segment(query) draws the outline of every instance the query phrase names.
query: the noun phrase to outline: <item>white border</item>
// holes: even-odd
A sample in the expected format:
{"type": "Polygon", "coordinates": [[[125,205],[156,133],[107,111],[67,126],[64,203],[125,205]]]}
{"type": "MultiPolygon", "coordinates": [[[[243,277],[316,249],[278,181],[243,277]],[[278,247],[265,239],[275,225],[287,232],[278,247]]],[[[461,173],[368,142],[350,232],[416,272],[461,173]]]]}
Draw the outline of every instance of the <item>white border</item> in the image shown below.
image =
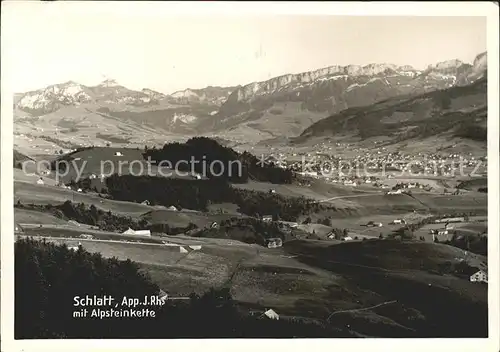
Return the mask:
{"type": "Polygon", "coordinates": [[[64,351],[157,350],[166,351],[202,349],[206,351],[212,350],[253,350],[257,348],[274,348],[292,350],[330,349],[349,350],[355,349],[375,351],[400,350],[413,351],[451,349],[455,352],[464,351],[499,351],[499,308],[500,304],[499,285],[499,195],[499,116],[498,103],[499,89],[498,76],[499,49],[498,32],[499,25],[498,5],[493,2],[277,2],[146,2],[59,2],[3,1],[2,6],[1,82],[2,86],[1,153],[1,228],[3,235],[1,239],[1,329],[2,351],[64,351]],[[287,15],[354,15],[461,16],[487,16],[488,47],[488,129],[489,199],[488,203],[489,243],[489,339],[282,339],[278,340],[256,339],[242,341],[238,339],[210,340],[37,340],[13,341],[13,300],[14,296],[13,275],[13,187],[12,152],[13,141],[12,126],[12,102],[13,92],[9,91],[9,60],[16,59],[7,56],[9,40],[15,40],[15,33],[9,33],[8,21],[15,20],[17,6],[38,6],[41,14],[46,11],[92,13],[113,11],[127,16],[142,15],[162,16],[189,15],[287,15]]]}

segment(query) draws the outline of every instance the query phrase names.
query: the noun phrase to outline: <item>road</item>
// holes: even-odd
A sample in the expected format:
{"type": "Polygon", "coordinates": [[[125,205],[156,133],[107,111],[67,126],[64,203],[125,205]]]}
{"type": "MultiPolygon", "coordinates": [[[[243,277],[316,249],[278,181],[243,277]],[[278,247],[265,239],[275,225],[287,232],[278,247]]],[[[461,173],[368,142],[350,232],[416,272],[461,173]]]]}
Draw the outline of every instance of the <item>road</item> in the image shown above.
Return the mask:
{"type": "Polygon", "coordinates": [[[34,237],[38,239],[54,240],[61,241],[59,240],[68,241],[76,242],[74,241],[85,242],[96,242],[117,243],[122,243],[132,245],[139,245],[158,246],[162,247],[171,246],[182,246],[179,244],[167,244],[167,245],[160,243],[133,242],[128,242],[125,240],[109,240],[93,239],[79,238],[61,237],[43,236],[21,235],[17,234],[19,235],[15,235],[22,238],[32,238],[34,237]]]}
{"type": "MultiPolygon", "coordinates": [[[[119,243],[130,245],[137,245],[158,246],[162,247],[199,246],[210,248],[210,247],[231,246],[237,247],[240,246],[246,247],[250,244],[233,240],[229,241],[225,240],[205,238],[184,238],[178,235],[174,236],[176,238],[162,237],[157,237],[152,239],[163,243],[142,242],[128,241],[126,240],[132,240],[151,239],[151,238],[142,236],[141,237],[132,235],[127,236],[115,233],[104,233],[114,235],[120,238],[115,240],[109,239],[88,239],[76,237],[56,236],[51,236],[16,234],[16,236],[26,238],[32,237],[42,239],[70,241],[74,242],[77,241],[83,242],[85,241],[92,242],[119,243]]],[[[85,229],[75,229],[84,234],[91,234],[85,229]]],[[[54,229],[57,226],[53,226],[54,229]]]]}
{"type": "Polygon", "coordinates": [[[332,200],[344,199],[349,198],[354,198],[372,196],[378,194],[384,194],[381,192],[371,192],[373,193],[365,194],[361,194],[342,196],[338,196],[325,199],[316,202],[318,202],[318,203],[331,201],[332,200]]]}
{"type": "Polygon", "coordinates": [[[396,300],[392,300],[368,307],[355,309],[346,310],[336,311],[330,314],[327,319],[328,323],[333,315],[341,313],[356,312],[360,311],[369,310],[382,306],[389,304],[395,303],[398,301],[396,300]]]}

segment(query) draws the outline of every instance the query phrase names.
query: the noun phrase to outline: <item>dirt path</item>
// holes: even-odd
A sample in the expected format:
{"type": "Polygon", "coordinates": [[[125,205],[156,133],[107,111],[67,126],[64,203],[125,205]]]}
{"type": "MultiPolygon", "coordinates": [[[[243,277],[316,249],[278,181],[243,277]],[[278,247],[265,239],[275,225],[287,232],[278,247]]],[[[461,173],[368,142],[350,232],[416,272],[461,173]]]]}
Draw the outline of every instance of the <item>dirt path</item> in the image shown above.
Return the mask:
{"type": "Polygon", "coordinates": [[[398,301],[396,300],[392,300],[394,301],[389,301],[378,304],[373,306],[362,308],[346,310],[336,311],[330,314],[327,319],[328,322],[333,315],[343,313],[357,312],[362,311],[369,310],[382,306],[389,304],[395,303],[398,301]]]}
{"type": "Polygon", "coordinates": [[[327,202],[332,200],[345,199],[350,198],[354,198],[363,197],[372,196],[375,194],[384,194],[380,192],[371,192],[373,193],[365,194],[361,194],[342,196],[338,196],[325,199],[316,202],[319,202],[317,203],[327,202]]]}

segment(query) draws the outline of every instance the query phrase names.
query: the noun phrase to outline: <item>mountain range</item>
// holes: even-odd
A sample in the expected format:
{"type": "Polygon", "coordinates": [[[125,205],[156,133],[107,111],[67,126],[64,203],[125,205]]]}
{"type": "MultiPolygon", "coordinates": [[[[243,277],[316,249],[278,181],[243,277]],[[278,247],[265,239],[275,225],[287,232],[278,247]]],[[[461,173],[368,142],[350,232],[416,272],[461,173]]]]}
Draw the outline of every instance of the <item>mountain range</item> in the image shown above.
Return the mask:
{"type": "Polygon", "coordinates": [[[15,95],[15,118],[39,122],[50,119],[52,123],[59,124],[60,120],[69,121],[74,117],[74,124],[83,119],[92,120],[97,125],[100,119],[112,119],[114,124],[126,123],[130,130],[137,128],[147,128],[175,135],[211,134],[231,139],[252,139],[256,141],[278,137],[306,136],[314,131],[314,124],[353,108],[368,106],[397,97],[411,97],[439,90],[470,85],[485,77],[487,70],[487,52],[478,55],[471,65],[458,60],[451,60],[432,64],[422,71],[409,66],[399,66],[391,64],[332,66],[312,71],[275,77],[265,81],[230,87],[208,87],[201,89],[187,89],[170,94],[165,94],[146,88],[139,91],[129,89],[109,79],[95,86],[86,86],[73,81],[52,85],[42,89],[15,95]]]}

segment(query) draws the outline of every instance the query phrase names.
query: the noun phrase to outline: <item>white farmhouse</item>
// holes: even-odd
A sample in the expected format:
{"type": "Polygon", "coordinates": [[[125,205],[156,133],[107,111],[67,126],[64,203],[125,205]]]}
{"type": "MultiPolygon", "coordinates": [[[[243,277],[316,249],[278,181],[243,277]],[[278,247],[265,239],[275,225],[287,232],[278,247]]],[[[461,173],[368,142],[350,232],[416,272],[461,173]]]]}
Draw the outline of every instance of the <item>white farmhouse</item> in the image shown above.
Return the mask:
{"type": "Polygon", "coordinates": [[[473,282],[488,282],[488,276],[486,272],[482,270],[479,270],[479,271],[470,276],[470,281],[473,282]]]}
{"type": "Polygon", "coordinates": [[[277,320],[279,320],[279,316],[273,309],[269,309],[264,312],[264,315],[270,319],[277,320]]]}

